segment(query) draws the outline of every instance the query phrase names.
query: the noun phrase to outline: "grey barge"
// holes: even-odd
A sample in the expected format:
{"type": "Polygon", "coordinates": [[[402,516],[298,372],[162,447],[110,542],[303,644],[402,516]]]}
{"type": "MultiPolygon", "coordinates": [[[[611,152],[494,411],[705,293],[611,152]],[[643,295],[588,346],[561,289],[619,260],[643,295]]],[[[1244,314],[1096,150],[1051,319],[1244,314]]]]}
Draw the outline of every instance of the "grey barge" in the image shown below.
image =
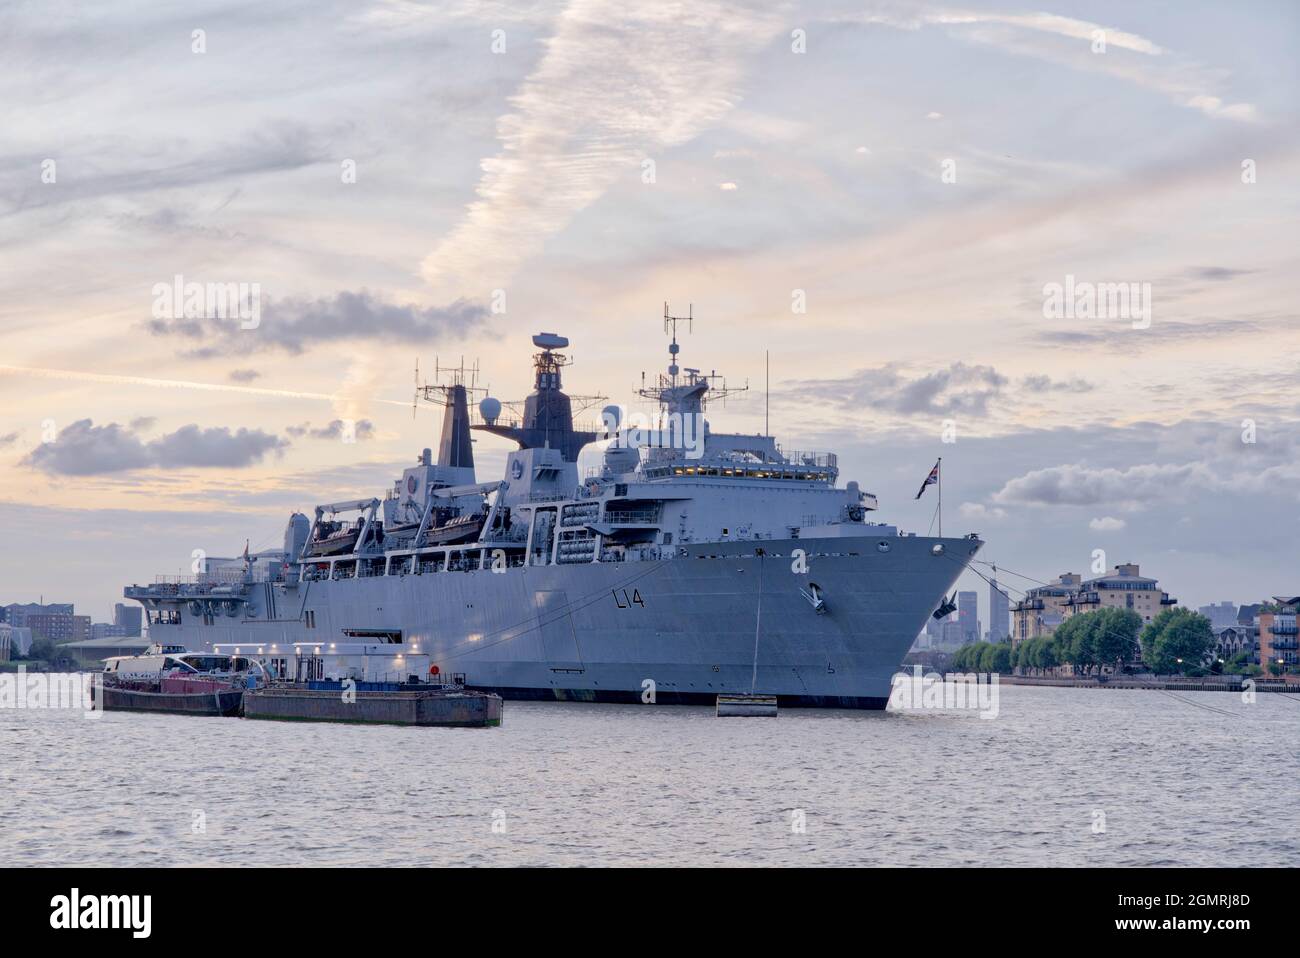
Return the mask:
{"type": "Polygon", "coordinates": [[[242,699],[245,692],[241,689],[230,689],[222,691],[188,692],[160,692],[118,687],[105,684],[102,689],[92,686],[92,698],[97,708],[107,711],[134,711],[213,716],[236,716],[240,714],[242,699]]]}
{"type": "Polygon", "coordinates": [[[502,721],[502,698],[493,694],[435,685],[401,685],[394,683],[311,682],[275,684],[246,691],[243,701],[244,717],[251,719],[408,725],[442,727],[499,727],[502,721]]]}

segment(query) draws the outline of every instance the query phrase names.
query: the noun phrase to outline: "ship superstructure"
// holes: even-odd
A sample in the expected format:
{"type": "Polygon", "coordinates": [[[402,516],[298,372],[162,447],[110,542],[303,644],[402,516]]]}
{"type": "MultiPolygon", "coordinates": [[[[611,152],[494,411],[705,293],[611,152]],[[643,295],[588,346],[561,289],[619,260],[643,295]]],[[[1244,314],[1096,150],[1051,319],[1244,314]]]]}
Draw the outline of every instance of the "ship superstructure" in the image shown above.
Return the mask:
{"type": "Polygon", "coordinates": [[[145,605],[153,639],[194,649],[236,648],[287,674],[306,649],[356,641],[405,645],[446,673],[464,673],[466,686],[516,698],[711,704],[719,692],[775,693],[783,705],[884,708],[894,672],[927,618],[982,544],[978,539],[916,537],[868,518],[878,503],[853,480],[841,487],[834,453],[785,451],[770,435],[713,432],[705,417],[709,402],[729,392],[720,376],[681,366],[677,324],[664,308],[671,335],[667,373],[639,391],[660,406],[650,421],[605,408],[602,428],[578,428],[561,380],[569,340],[550,332],[533,337],[534,392],[511,408],[487,396],[470,412],[474,385],[461,378],[425,392],[446,408],[437,462],[428,448],[383,497],[337,501],[291,517],[283,549],[245,558],[242,569],[125,589],[145,605]],[[503,478],[479,483],[474,468],[470,433],[512,440],[503,478]],[[607,440],[601,467],[579,476],[579,453],[597,440],[607,440]]]}

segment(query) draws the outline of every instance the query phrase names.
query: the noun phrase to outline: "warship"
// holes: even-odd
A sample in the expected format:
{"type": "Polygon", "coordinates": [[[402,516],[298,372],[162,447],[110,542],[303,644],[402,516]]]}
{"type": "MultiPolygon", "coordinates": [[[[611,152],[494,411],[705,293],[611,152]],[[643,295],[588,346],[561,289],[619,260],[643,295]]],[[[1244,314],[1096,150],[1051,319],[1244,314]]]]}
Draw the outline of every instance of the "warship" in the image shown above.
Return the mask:
{"type": "Polygon", "coordinates": [[[523,402],[506,404],[486,394],[471,412],[471,398],[483,392],[462,370],[447,383],[422,387],[425,398],[444,406],[437,460],[428,447],[384,495],[336,501],[290,517],[282,547],[182,576],[124,588],[124,596],[143,603],[152,640],[167,645],[253,657],[274,675],[302,674],[304,660],[346,643],[392,646],[432,663],[430,673],[456,674],[466,688],[517,699],[712,705],[722,695],[762,693],[787,706],[884,709],[894,674],[926,621],[983,543],[976,537],[923,537],[871,518],[879,503],[854,480],[841,486],[835,454],[786,450],[771,435],[714,432],[705,415],[710,403],[731,392],[721,376],[681,365],[680,322],[664,308],[665,335],[670,335],[667,369],[637,391],[660,410],[654,420],[635,423],[616,406],[602,409],[602,427],[578,428],[560,374],[570,363],[567,338],[550,332],[533,336],[534,390],[523,402]],[[503,478],[480,483],[474,470],[473,435],[511,441],[503,478]],[[601,465],[579,476],[579,453],[597,441],[605,444],[601,465]]]}

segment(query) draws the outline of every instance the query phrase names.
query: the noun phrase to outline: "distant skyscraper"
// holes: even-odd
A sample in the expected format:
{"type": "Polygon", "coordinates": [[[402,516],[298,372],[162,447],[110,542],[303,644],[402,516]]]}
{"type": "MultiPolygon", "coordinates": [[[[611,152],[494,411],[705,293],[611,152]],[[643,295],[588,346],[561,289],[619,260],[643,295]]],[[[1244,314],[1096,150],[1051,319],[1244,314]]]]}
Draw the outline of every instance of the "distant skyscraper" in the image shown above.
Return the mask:
{"type": "Polygon", "coordinates": [[[980,633],[977,606],[977,593],[973,591],[959,591],[958,596],[958,621],[960,625],[963,644],[978,641],[980,637],[980,633]]]}
{"type": "Polygon", "coordinates": [[[927,619],[926,632],[932,639],[940,639],[943,634],[943,627],[944,623],[949,617],[945,617],[942,619],[937,619],[932,615],[927,619]]]}
{"type": "Polygon", "coordinates": [[[126,631],[120,634],[127,636],[140,636],[142,631],[142,608],[138,605],[127,605],[123,603],[117,603],[114,607],[114,626],[125,627],[126,631]]]}
{"type": "Polygon", "coordinates": [[[1001,641],[1010,635],[1009,624],[1009,612],[1010,604],[1008,595],[998,585],[996,579],[990,581],[990,599],[989,603],[990,615],[989,640],[995,642],[1001,641]]]}
{"type": "Polygon", "coordinates": [[[951,617],[943,623],[942,636],[940,641],[943,646],[947,648],[954,649],[965,643],[961,630],[961,624],[954,618],[951,617]]]}

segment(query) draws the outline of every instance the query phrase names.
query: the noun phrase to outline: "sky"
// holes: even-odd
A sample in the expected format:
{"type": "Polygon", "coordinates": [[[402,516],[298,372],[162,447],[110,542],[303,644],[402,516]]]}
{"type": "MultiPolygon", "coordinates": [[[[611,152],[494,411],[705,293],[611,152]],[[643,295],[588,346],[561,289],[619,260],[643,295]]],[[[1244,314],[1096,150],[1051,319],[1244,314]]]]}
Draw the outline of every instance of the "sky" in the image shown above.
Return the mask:
{"type": "MultiPolygon", "coordinates": [[[[926,533],[937,497],[912,498],[931,465],[942,456],[944,533],[979,531],[1012,594],[1062,573],[1131,560],[1186,606],[1296,592],[1300,533],[1300,227],[1300,8],[1291,3],[804,3],[420,2],[123,3],[8,2],[0,14],[0,410],[0,602],[66,601],[102,621],[127,584],[188,572],[194,549],[221,556],[278,545],[290,511],[384,489],[439,434],[440,409],[412,404],[415,367],[478,362],[479,382],[505,401],[530,391],[529,335],[546,329],[572,339],[566,390],[636,407],[635,388],[667,364],[662,307],[696,317],[683,339],[683,364],[720,372],[743,391],[710,408],[714,429],[774,433],[786,448],[837,451],[842,475],[880,497],[878,519],[926,533]],[[185,282],[257,285],[258,314],[197,317],[160,300],[178,276],[185,282]],[[1050,309],[1051,289],[1133,283],[1135,312],[1050,309]]],[[[481,480],[500,474],[509,443],[484,435],[475,446],[481,480]]],[[[968,573],[961,587],[978,589],[987,626],[987,586],[968,573]]]]}

